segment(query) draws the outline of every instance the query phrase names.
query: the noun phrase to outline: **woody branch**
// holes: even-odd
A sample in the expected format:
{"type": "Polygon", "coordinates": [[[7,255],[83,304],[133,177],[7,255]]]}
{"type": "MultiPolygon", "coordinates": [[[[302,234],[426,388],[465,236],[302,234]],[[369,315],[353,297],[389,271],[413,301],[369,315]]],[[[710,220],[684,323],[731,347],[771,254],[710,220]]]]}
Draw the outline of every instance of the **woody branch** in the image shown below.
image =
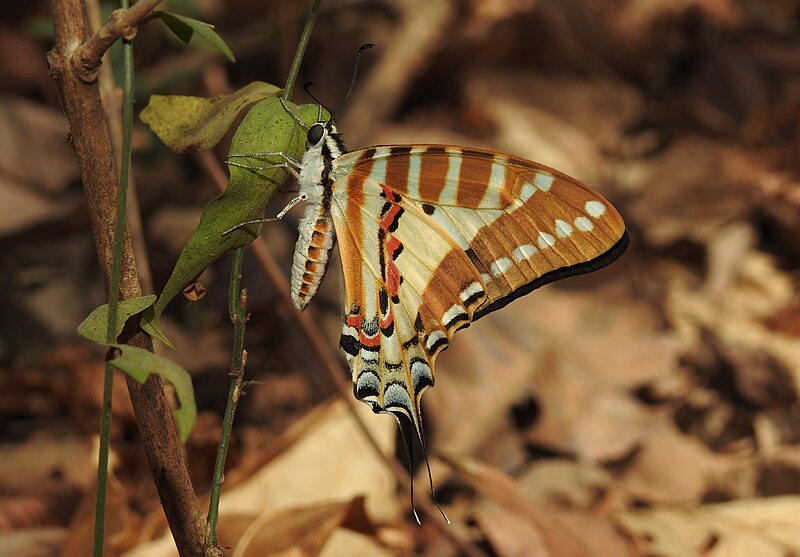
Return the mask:
{"type": "MultiPolygon", "coordinates": [[[[116,26],[117,31],[101,32],[88,40],[88,22],[82,0],[51,0],[56,45],[48,55],[51,76],[58,87],[73,138],[72,144],[78,161],[99,263],[106,285],[110,282],[114,226],[116,215],[117,179],[108,128],[96,79],[84,80],[76,62],[81,45],[91,45],[95,39],[99,45],[88,49],[99,57],[107,46],[102,46],[116,33],[119,38],[128,24],[116,26]]],[[[199,510],[180,443],[174,428],[164,426],[172,421],[170,407],[166,399],[160,377],[153,375],[142,385],[125,375],[144,448],[153,473],[154,480],[179,553],[183,557],[202,557],[205,521],[199,510]]],[[[132,249],[130,233],[126,231],[122,245],[122,264],[119,296],[124,299],[142,296],[140,280],[132,249]]],[[[128,330],[120,337],[120,341],[152,351],[152,340],[139,330],[128,330]]],[[[135,8],[149,10],[159,2],[142,0],[135,8]]],[[[137,16],[139,22],[145,16],[137,16]]]]}
{"type": "Polygon", "coordinates": [[[131,40],[136,34],[139,24],[148,18],[153,10],[163,0],[141,0],[130,8],[117,10],[112,13],[107,24],[91,37],[90,37],[76,50],[72,60],[81,79],[88,82],[96,79],[103,55],[114,42],[121,38],[131,40]]]}

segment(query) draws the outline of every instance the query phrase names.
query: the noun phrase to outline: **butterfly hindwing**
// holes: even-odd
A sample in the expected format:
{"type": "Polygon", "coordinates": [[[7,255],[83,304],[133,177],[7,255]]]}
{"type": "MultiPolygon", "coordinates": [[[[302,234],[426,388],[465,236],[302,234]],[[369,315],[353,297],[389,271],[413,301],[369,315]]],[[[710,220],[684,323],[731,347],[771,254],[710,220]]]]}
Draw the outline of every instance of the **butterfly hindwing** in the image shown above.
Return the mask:
{"type": "Polygon", "coordinates": [[[357,398],[365,401],[376,411],[387,411],[407,415],[419,432],[421,428],[419,406],[420,396],[433,382],[433,362],[437,353],[445,348],[455,330],[469,322],[475,309],[482,300],[483,290],[478,284],[464,295],[464,276],[468,284],[475,284],[477,272],[465,253],[415,205],[407,202],[387,187],[372,183],[361,184],[359,192],[334,192],[331,211],[339,240],[345,280],[345,316],[341,344],[349,356],[357,398]],[[440,262],[450,253],[460,253],[461,257],[451,258],[450,273],[441,273],[440,262]]]}

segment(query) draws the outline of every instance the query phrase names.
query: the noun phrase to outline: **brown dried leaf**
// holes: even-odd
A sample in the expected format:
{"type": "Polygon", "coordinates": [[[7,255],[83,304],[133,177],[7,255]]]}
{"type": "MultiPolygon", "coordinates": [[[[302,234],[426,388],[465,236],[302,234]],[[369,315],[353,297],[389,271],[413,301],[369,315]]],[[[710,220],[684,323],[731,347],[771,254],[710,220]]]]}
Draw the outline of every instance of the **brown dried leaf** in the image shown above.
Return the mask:
{"type": "MultiPolygon", "coordinates": [[[[106,494],[106,515],[105,528],[108,553],[112,555],[118,555],[123,551],[134,546],[140,537],[141,529],[141,520],[138,514],[131,509],[124,487],[112,472],[109,477],[108,488],[106,494]]],[[[94,541],[94,531],[96,500],[96,490],[91,488],[84,493],[83,500],[73,516],[70,524],[69,533],[62,546],[58,557],[80,557],[91,554],[94,541]]]]}
{"type": "Polygon", "coordinates": [[[528,440],[565,452],[574,452],[590,458],[607,459],[624,455],[643,437],[654,417],[629,394],[634,388],[668,376],[675,371],[679,345],[661,331],[656,316],[644,304],[615,304],[613,294],[596,289],[591,295],[546,288],[520,300],[472,325],[437,362],[437,388],[426,394],[426,414],[434,417],[436,449],[453,454],[472,454],[486,442],[496,443],[498,436],[508,432],[507,415],[510,407],[533,395],[538,403],[539,418],[528,440]]]}
{"type": "Polygon", "coordinates": [[[648,37],[652,35],[655,26],[660,22],[668,18],[676,20],[687,11],[697,9],[719,26],[728,27],[735,27],[741,25],[745,18],[739,7],[731,0],[628,0],[620,5],[615,19],[612,23],[615,29],[632,44],[636,45],[647,41],[648,37]]]}
{"type": "Polygon", "coordinates": [[[276,513],[270,512],[261,515],[230,513],[221,516],[218,531],[220,547],[231,548],[231,554],[240,557],[260,557],[293,555],[312,557],[318,555],[336,529],[340,528],[350,514],[359,511],[355,508],[361,505],[363,513],[363,497],[344,502],[319,503],[305,507],[285,509],[276,513]]]}
{"type": "Polygon", "coordinates": [[[704,495],[713,485],[714,472],[719,470],[719,458],[696,440],[680,433],[673,427],[661,423],[647,438],[631,462],[626,473],[621,480],[625,490],[635,498],[649,503],[699,503],[704,495]]]}
{"type": "Polygon", "coordinates": [[[7,235],[34,224],[58,218],[74,210],[81,201],[78,192],[69,193],[65,191],[68,185],[78,178],[78,170],[74,155],[66,138],[68,129],[63,116],[54,110],[43,108],[38,104],[16,97],[2,97],[0,101],[0,129],[9,130],[14,132],[0,134],[0,218],[0,235],[7,235]]]}
{"type": "MultiPolygon", "coordinates": [[[[390,522],[398,520],[400,508],[396,492],[396,480],[381,458],[373,450],[342,401],[335,400],[316,408],[273,443],[275,450],[266,462],[224,493],[220,504],[221,513],[246,513],[261,512],[266,508],[274,511],[282,508],[308,505],[324,501],[338,501],[350,499],[359,495],[366,495],[367,514],[375,521],[390,522]]],[[[384,452],[393,452],[397,423],[389,417],[376,417],[363,403],[354,407],[384,452]]]]}
{"type": "Polygon", "coordinates": [[[599,494],[608,490],[611,480],[609,473],[586,460],[578,462],[564,459],[543,459],[536,461],[516,480],[520,490],[529,499],[539,504],[554,508],[589,509],[595,504],[599,494]]]}
{"type": "Polygon", "coordinates": [[[750,217],[760,196],[760,184],[770,178],[770,173],[758,162],[741,151],[707,140],[689,137],[678,141],[657,157],[635,161],[621,166],[618,179],[625,189],[639,193],[627,209],[627,214],[638,223],[642,235],[639,240],[655,246],[664,246],[679,240],[690,239],[704,244],[723,226],[734,220],[750,217]]]}
{"type": "MultiPolygon", "coordinates": [[[[586,557],[588,548],[596,547],[594,540],[586,537],[587,530],[580,528],[576,529],[562,519],[562,516],[538,505],[525,497],[514,480],[499,470],[470,459],[449,459],[445,460],[466,480],[469,485],[485,498],[490,499],[508,511],[516,515],[535,529],[541,537],[541,547],[547,550],[542,555],[564,557],[575,556],[586,557]]],[[[606,553],[621,555],[623,553],[606,553]]],[[[529,531],[532,540],[534,535],[529,531]]],[[[610,543],[606,547],[615,545],[610,543]]]]}
{"type": "Polygon", "coordinates": [[[743,555],[765,557],[782,557],[800,552],[800,522],[797,510],[800,505],[800,498],[792,496],[763,499],[741,500],[723,504],[702,506],[694,509],[657,508],[652,510],[619,513],[616,518],[620,526],[633,536],[644,552],[665,557],[720,557],[732,555],[743,555]]]}
{"type": "Polygon", "coordinates": [[[399,553],[396,551],[391,551],[380,545],[376,541],[374,537],[367,536],[344,528],[341,528],[334,531],[320,553],[318,557],[350,557],[363,555],[373,557],[391,557],[399,553]]]}
{"type": "MultiPolygon", "coordinates": [[[[683,338],[688,346],[699,349],[710,333],[719,345],[718,349],[732,359],[749,363],[733,370],[737,373],[758,374],[766,373],[772,377],[780,378],[785,372],[790,374],[796,390],[800,390],[800,342],[797,338],[774,332],[764,325],[763,320],[791,303],[794,294],[792,282],[788,276],[777,269],[773,260],[759,252],[752,251],[746,255],[729,287],[713,296],[703,291],[692,290],[684,281],[674,280],[669,282],[665,310],[677,334],[683,338]],[[752,366],[759,361],[769,362],[769,366],[752,366]]],[[[740,384],[755,387],[765,381],[756,376],[739,378],[740,384]]],[[[758,399],[763,399],[763,388],[752,391],[758,399]]]]}
{"type": "Polygon", "coordinates": [[[91,451],[88,442],[69,436],[52,434],[33,438],[22,443],[6,443],[0,447],[0,494],[27,494],[45,497],[51,500],[51,512],[61,512],[65,510],[55,503],[56,500],[71,502],[94,480],[92,466],[91,451]]]}
{"type": "Polygon", "coordinates": [[[486,504],[478,507],[473,514],[478,527],[485,535],[495,553],[499,557],[515,557],[524,555],[530,557],[549,557],[554,556],[547,548],[542,536],[538,529],[523,517],[496,504],[486,504]]]}
{"type": "Polygon", "coordinates": [[[22,529],[11,532],[4,532],[2,536],[2,550],[4,555],[12,556],[37,557],[50,557],[56,555],[68,532],[66,528],[36,528],[34,529],[22,529]]]}

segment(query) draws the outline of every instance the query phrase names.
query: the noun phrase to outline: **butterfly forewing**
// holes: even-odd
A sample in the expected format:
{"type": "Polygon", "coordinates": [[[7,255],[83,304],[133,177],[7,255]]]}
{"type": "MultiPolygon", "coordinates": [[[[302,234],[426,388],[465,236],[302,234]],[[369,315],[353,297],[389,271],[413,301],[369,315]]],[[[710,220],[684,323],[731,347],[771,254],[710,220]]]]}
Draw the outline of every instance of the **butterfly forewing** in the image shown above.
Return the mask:
{"type": "Polygon", "coordinates": [[[527,291],[540,285],[537,280],[549,276],[553,280],[593,269],[602,263],[609,263],[624,250],[627,240],[623,221],[615,209],[600,195],[560,172],[530,161],[482,150],[434,145],[379,147],[348,153],[337,159],[337,171],[363,188],[373,189],[382,184],[407,200],[415,203],[469,256],[489,290],[489,296],[479,312],[482,316],[489,307],[502,307],[497,302],[521,289],[527,291]],[[439,184],[435,187],[424,187],[427,183],[439,184]]]}
{"type": "Polygon", "coordinates": [[[525,160],[481,150],[435,145],[377,147],[344,154],[334,161],[331,212],[339,242],[345,281],[345,320],[341,344],[350,357],[357,397],[369,403],[375,411],[388,411],[409,416],[421,435],[419,401],[422,391],[433,384],[433,365],[436,354],[446,347],[455,331],[523,294],[550,281],[602,267],[617,258],[628,244],[623,221],[617,212],[603,197],[555,170],[525,160]]]}

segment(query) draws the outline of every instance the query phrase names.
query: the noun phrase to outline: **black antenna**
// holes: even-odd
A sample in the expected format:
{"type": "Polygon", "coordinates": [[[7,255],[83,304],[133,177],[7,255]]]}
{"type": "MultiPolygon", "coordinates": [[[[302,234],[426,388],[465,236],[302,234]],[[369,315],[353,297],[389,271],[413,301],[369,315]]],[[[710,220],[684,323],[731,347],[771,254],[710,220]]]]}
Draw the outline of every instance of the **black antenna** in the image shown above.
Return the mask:
{"type": "Polygon", "coordinates": [[[356,56],[351,83],[340,108],[332,119],[335,120],[341,112],[346,104],[353,89],[355,84],[357,73],[360,57],[363,52],[368,49],[374,48],[376,45],[371,43],[367,43],[359,47],[356,56]]]}
{"type": "Polygon", "coordinates": [[[315,96],[311,93],[310,88],[315,84],[311,81],[304,83],[303,88],[306,93],[317,103],[332,115],[329,121],[335,120],[341,112],[346,104],[353,89],[355,84],[360,57],[363,51],[373,48],[377,45],[370,43],[363,44],[365,45],[360,46],[357,52],[352,78],[349,88],[339,109],[334,116],[333,111],[315,96]]]}
{"type": "Polygon", "coordinates": [[[310,88],[314,85],[313,81],[308,81],[303,84],[303,88],[306,93],[317,103],[330,113],[331,115],[333,111],[314,95],[311,93],[310,88]]]}

